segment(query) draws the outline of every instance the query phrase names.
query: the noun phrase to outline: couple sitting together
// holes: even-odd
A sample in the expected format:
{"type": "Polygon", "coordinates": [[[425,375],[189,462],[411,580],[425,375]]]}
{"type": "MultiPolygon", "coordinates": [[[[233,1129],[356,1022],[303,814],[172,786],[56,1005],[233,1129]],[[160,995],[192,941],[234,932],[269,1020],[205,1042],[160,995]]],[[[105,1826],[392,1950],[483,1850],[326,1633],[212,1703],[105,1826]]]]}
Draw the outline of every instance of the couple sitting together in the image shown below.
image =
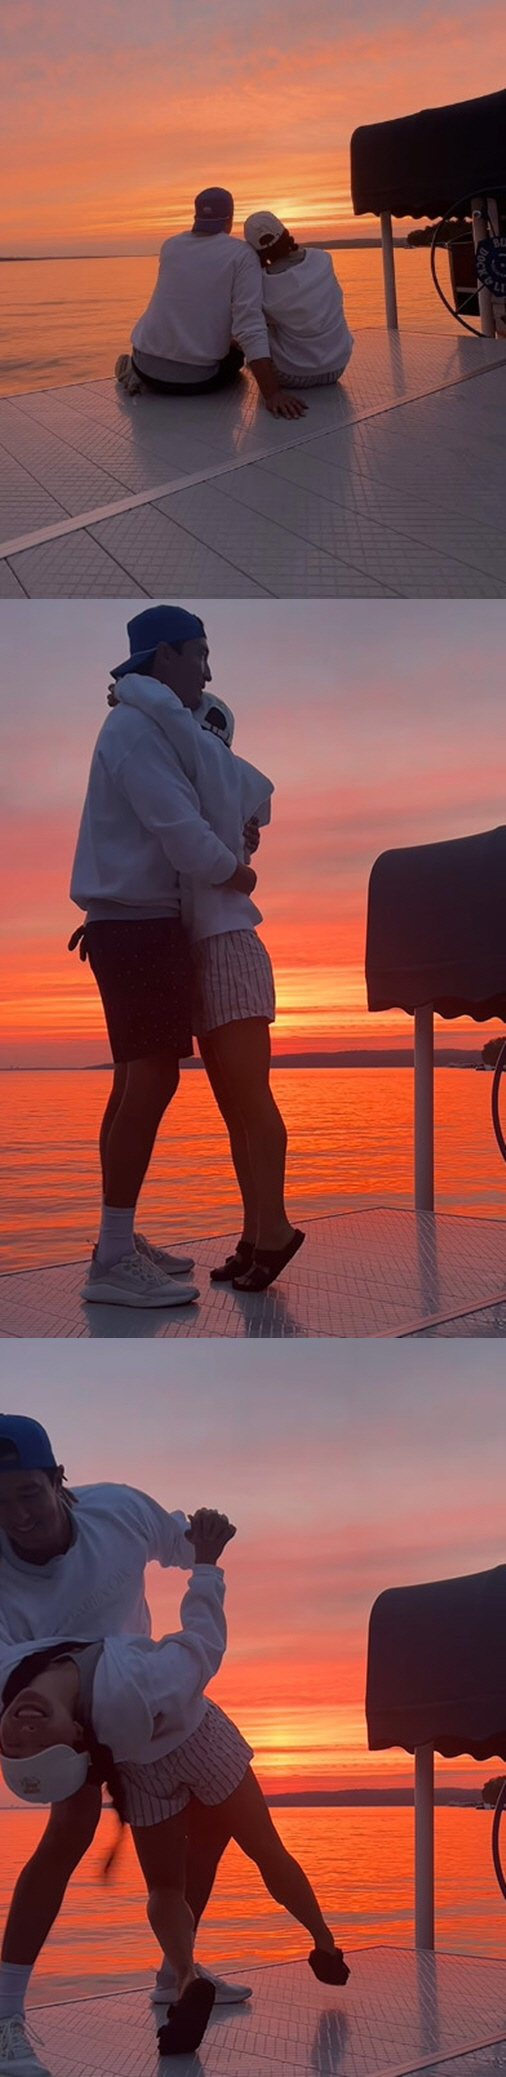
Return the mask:
{"type": "Polygon", "coordinates": [[[133,327],[131,353],[118,356],[115,379],[131,394],[150,389],[180,395],[210,393],[235,381],[246,361],[267,407],[275,416],[302,417],[307,407],[297,395],[287,395],[288,390],[336,384],[349,362],[354,343],[345,319],[342,292],[333,270],[331,256],[321,249],[298,245],[282,221],[268,211],[256,212],[245,221],[243,241],[232,236],[234,202],[226,189],[208,188],[196,197],[193,229],[167,239],[161,249],[157,282],[147,309],[133,327]]]}
{"type": "MultiPolygon", "coordinates": [[[[205,1693],[226,1652],[225,1579],[218,1561],[235,1530],[226,1516],[204,1508],[189,1516],[166,1513],[159,1503],[129,1487],[102,1484],[69,1492],[45,1430],[26,1416],[0,1416],[0,1764],[7,1787],[27,1804],[51,1806],[47,1827],[36,1853],[18,1880],[3,1939],[0,1969],[0,2072],[41,2073],[24,2020],[24,2001],[34,1963],[58,1915],[70,1876],[95,1835],[106,1785],[121,1826],[129,1825],[147,1892],[147,1916],[164,1958],[151,2002],[166,2012],[157,2037],[161,2056],[194,2052],[201,2042],[214,2004],[243,2001],[251,1990],[210,1977],[194,1961],[195,1931],[209,1898],[221,1856],[232,1839],[257,1868],[271,1897],[305,1928],[314,1943],[308,1961],[320,1983],[344,1986],[349,1972],[306,1876],[282,1844],[251,1766],[252,1749],[236,1726],[205,1693]],[[145,1566],[152,1560],[191,1571],[177,1633],[154,1641],[145,1596],[145,1566]]],[[[116,1845],[104,1865],[104,1876],[114,1863],[116,1845]]]]}
{"type": "Polygon", "coordinates": [[[257,880],[249,860],[270,817],[271,780],[231,750],[234,722],[230,709],[206,691],[211,679],[207,639],[202,621],[184,608],[163,605],[145,610],[129,624],[131,656],[114,670],[109,712],[94,751],[72,875],[71,896],[87,917],[69,942],[88,960],[100,991],[114,1065],[114,1078],[100,1133],[103,1198],[100,1230],[83,1295],[90,1302],[149,1307],[192,1303],[200,1294],[189,1278],[194,1262],[149,1242],[135,1227],[136,1207],[161,1121],[178,1088],[180,1060],[192,1054],[195,1035],[210,1085],[226,1125],[243,1208],[243,1229],[232,1254],[212,1269],[211,1278],[243,1292],[262,1292],[284,1271],[303,1243],[304,1233],[289,1222],[285,1207],[286,1129],[270,1087],[270,1025],[276,1014],[271,961],[255,927],[263,920],[251,897],[257,880]]]}

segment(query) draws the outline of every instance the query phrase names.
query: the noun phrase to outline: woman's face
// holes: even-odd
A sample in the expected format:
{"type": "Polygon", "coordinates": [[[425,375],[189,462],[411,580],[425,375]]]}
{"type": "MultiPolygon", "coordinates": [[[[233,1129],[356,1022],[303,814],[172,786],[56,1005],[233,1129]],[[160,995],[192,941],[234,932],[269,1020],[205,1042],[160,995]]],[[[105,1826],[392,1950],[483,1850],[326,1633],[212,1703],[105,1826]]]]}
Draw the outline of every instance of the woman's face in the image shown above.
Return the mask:
{"type": "Polygon", "coordinates": [[[63,1683],[60,1675],[71,1670],[63,1667],[56,1670],[50,1668],[24,1687],[0,1717],[0,1747],[6,1758],[29,1758],[51,1746],[63,1744],[79,1749],[84,1743],[84,1730],[74,1716],[69,1682],[63,1683]]]}

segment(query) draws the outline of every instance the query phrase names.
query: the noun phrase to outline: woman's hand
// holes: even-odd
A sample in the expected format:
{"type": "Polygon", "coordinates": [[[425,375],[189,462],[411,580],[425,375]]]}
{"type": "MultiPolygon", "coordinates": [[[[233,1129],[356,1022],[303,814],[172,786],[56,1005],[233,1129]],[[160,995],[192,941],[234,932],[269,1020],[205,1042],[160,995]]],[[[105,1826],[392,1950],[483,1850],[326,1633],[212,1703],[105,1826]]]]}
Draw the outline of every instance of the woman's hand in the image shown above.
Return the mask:
{"type": "Polygon", "coordinates": [[[243,834],[245,843],[245,847],[250,854],[255,853],[259,847],[260,839],[260,833],[259,824],[257,819],[254,815],[244,826],[243,834]]]}
{"type": "Polygon", "coordinates": [[[216,1564],[226,1545],[236,1535],[236,1530],[227,1517],[215,1510],[199,1509],[195,1514],[189,1516],[190,1527],[186,1534],[187,1539],[193,1544],[195,1564],[216,1564]]]}

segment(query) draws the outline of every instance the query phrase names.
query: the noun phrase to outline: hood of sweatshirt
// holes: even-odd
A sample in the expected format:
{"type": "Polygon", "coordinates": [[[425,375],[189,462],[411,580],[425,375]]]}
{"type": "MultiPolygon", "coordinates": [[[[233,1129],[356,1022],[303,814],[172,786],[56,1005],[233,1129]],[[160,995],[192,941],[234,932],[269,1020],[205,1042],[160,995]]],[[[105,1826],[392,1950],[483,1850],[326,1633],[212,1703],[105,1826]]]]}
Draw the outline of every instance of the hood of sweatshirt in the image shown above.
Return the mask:
{"type": "Polygon", "coordinates": [[[258,813],[264,822],[270,819],[270,802],[274,789],[273,782],[257,768],[231,751],[224,740],[199,723],[202,708],[206,716],[208,710],[207,695],[196,714],[185,708],[172,691],[153,679],[133,674],[118,682],[116,690],[119,703],[136,709],[157,725],[166,736],[197,792],[201,808],[215,832],[238,856],[242,855],[244,822],[258,813]]]}

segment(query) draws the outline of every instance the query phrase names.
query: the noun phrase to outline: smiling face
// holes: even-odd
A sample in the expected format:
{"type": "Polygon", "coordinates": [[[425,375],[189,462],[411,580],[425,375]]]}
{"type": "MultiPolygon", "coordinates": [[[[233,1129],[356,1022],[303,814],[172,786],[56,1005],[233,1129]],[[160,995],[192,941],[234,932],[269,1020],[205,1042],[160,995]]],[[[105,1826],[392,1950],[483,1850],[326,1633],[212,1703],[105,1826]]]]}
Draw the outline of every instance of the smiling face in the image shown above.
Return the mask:
{"type": "Polygon", "coordinates": [[[67,1507],[62,1496],[63,1467],[59,1467],[53,1478],[45,1471],[2,1470],[0,1474],[0,1526],[16,1553],[28,1562],[43,1563],[60,1554],[68,1548],[72,1535],[67,1507]]]}
{"type": "Polygon", "coordinates": [[[85,1744],[83,1728],[75,1716],[75,1709],[79,1692],[79,1680],[76,1666],[70,1661],[62,1661],[57,1665],[51,1666],[24,1685],[0,1717],[0,1747],[7,1759],[28,1759],[54,1745],[64,1745],[79,1749],[85,1744]]]}

